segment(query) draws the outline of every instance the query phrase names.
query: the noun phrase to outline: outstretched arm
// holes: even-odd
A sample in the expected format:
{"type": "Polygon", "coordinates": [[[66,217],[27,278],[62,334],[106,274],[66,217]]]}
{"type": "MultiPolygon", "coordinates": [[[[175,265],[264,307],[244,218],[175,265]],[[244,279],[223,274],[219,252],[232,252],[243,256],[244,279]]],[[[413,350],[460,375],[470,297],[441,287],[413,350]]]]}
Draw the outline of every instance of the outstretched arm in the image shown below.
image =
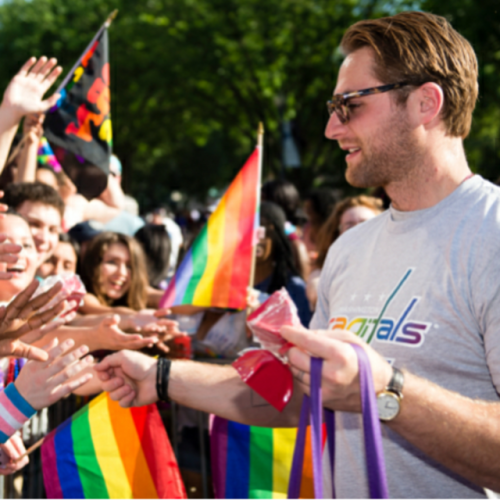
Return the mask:
{"type": "Polygon", "coordinates": [[[16,132],[21,118],[27,114],[34,113],[44,113],[57,102],[58,95],[54,95],[43,101],[43,96],[62,72],[62,67],[56,67],[57,60],[53,58],[49,60],[45,57],[38,59],[31,57],[22,67],[18,73],[11,81],[5,91],[0,108],[0,173],[4,168],[12,141],[16,132]]]}
{"type": "MultiPolygon", "coordinates": [[[[281,414],[246,385],[242,381],[233,367],[179,360],[172,362],[170,372],[168,394],[171,399],[185,406],[250,425],[277,427],[290,427],[297,426],[303,392],[296,386],[292,399],[281,414]]],[[[157,361],[138,352],[122,351],[105,358],[95,368],[103,384],[103,389],[110,392],[111,398],[119,401],[122,406],[139,406],[157,401],[158,397],[156,390],[157,361]]]]}

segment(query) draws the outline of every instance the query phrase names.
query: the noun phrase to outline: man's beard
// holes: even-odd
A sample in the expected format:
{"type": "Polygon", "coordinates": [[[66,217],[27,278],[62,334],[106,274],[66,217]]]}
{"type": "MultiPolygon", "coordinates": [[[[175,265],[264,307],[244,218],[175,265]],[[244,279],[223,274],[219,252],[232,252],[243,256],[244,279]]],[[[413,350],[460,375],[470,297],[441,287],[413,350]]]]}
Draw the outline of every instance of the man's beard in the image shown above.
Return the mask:
{"type": "Polygon", "coordinates": [[[356,166],[347,166],[346,177],[347,181],[353,186],[361,188],[376,187],[384,187],[391,183],[403,181],[413,175],[422,167],[423,155],[422,149],[413,135],[404,113],[397,113],[394,118],[382,129],[377,132],[377,144],[372,138],[362,145],[361,153],[363,157],[356,166]]]}

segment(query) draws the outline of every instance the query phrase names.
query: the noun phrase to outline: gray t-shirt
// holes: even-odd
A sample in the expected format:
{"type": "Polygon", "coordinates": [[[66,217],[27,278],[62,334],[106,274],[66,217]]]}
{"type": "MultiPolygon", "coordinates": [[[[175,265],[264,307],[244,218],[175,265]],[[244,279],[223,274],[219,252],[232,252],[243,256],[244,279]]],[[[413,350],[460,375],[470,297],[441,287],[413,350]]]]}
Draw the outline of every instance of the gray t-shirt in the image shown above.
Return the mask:
{"type": "MultiPolygon", "coordinates": [[[[346,232],[331,247],[320,280],[316,313],[311,323],[311,329],[344,328],[356,333],[397,367],[404,368],[445,388],[468,397],[499,402],[500,375],[500,189],[477,175],[462,184],[450,195],[432,208],[411,212],[399,212],[392,208],[384,213],[346,232]]],[[[390,497],[428,498],[455,497],[463,498],[484,497],[484,491],[435,462],[400,436],[383,425],[383,439],[390,497]]],[[[336,488],[338,498],[369,497],[366,479],[364,448],[360,415],[338,412],[336,423],[336,488]]]]}

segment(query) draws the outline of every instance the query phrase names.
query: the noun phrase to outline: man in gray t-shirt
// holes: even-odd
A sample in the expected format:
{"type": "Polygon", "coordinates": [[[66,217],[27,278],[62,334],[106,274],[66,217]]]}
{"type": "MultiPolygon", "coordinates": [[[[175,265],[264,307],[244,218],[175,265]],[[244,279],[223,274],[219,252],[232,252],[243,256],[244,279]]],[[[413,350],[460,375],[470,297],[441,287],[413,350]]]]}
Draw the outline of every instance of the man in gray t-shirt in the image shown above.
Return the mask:
{"type": "MultiPolygon", "coordinates": [[[[168,395],[179,403],[253,425],[283,426],[297,424],[302,392],[309,392],[310,354],[323,358],[322,387],[324,405],[337,411],[336,460],[336,488],[338,497],[364,497],[368,496],[362,439],[358,362],[352,343],[362,345],[370,359],[382,428],[390,496],[397,497],[484,497],[483,486],[500,492],[500,254],[500,191],[470,171],[462,144],[468,134],[477,97],[477,61],[471,45],[443,18],[420,12],[406,12],[392,17],[358,22],[347,31],[341,43],[346,56],[340,70],[334,96],[328,104],[330,115],[325,134],[346,150],[347,180],[356,187],[383,187],[392,201],[391,210],[341,236],[330,250],[320,282],[317,310],[309,330],[283,326],[282,335],[296,346],[289,351],[289,358],[296,380],[294,396],[281,415],[256,399],[231,368],[181,362],[171,363],[168,395]]],[[[107,357],[99,368],[105,388],[125,406],[155,402],[156,362],[135,353],[120,353],[107,357]]],[[[165,386],[169,377],[158,374],[165,386]]]]}

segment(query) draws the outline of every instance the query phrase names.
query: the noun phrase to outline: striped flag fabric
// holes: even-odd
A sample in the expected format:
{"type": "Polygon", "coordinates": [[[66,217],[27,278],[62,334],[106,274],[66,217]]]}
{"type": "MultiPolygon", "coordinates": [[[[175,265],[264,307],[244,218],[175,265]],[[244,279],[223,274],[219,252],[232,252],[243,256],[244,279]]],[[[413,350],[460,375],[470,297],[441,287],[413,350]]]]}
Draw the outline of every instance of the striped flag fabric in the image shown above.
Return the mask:
{"type": "Polygon", "coordinates": [[[103,393],[88,404],[53,431],[46,437],[42,446],[42,466],[47,498],[187,498],[179,470],[159,413],[155,405],[126,409],[120,407],[118,403],[111,400],[108,393],[103,393]]]}
{"type": "Polygon", "coordinates": [[[37,159],[39,164],[50,167],[56,172],[61,172],[62,168],[60,164],[55,156],[53,151],[50,145],[45,137],[41,137],[38,148],[37,155],[37,159]]]}
{"type": "MultiPolygon", "coordinates": [[[[267,498],[276,499],[287,498],[287,493],[297,432],[297,428],[269,428],[249,426],[213,416],[210,435],[213,486],[216,498],[267,498]]],[[[300,494],[300,498],[314,498],[310,426],[307,430],[300,494]]]]}
{"type": "Polygon", "coordinates": [[[253,250],[255,231],[259,224],[259,206],[261,159],[261,147],[258,145],[229,187],[215,210],[187,253],[160,302],[160,308],[178,305],[189,304],[205,307],[212,307],[242,309],[246,308],[246,297],[252,268],[253,250]]]}

